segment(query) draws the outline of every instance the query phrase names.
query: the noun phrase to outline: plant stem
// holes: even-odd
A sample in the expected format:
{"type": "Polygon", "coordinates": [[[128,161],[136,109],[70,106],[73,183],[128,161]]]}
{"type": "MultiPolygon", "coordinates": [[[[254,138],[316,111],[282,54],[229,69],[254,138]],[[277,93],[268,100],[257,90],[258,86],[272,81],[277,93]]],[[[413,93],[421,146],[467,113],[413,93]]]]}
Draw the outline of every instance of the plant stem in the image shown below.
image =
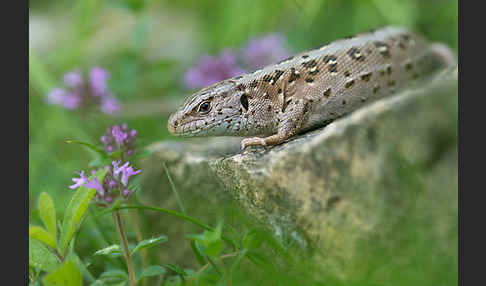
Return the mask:
{"type": "MultiPolygon", "coordinates": [[[[135,231],[137,239],[137,243],[139,243],[143,240],[143,236],[138,223],[136,210],[132,209],[131,211],[130,209],[130,215],[131,221],[135,231]]],[[[142,248],[141,252],[142,260],[142,269],[146,269],[146,264],[147,250],[142,248]]],[[[143,279],[142,285],[146,285],[146,283],[147,279],[143,279]]],[[[132,195],[131,201],[132,203],[134,202],[134,198],[132,195]]]]}
{"type": "Polygon", "coordinates": [[[123,247],[126,261],[129,278],[130,286],[135,286],[135,276],[130,252],[128,248],[128,244],[126,235],[124,231],[122,222],[119,211],[115,211],[114,213],[113,211],[113,216],[117,230],[118,233],[123,247]]]}

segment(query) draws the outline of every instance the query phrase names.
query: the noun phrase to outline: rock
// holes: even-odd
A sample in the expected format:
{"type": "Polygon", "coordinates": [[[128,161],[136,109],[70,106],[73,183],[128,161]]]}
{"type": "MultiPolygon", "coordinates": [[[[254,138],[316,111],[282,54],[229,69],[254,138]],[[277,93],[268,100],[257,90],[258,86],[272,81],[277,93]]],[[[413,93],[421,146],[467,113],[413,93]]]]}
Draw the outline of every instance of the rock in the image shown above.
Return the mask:
{"type": "MultiPolygon", "coordinates": [[[[403,206],[417,205],[418,196],[422,208],[432,207],[426,204],[437,204],[438,208],[430,214],[430,219],[437,221],[440,234],[448,227],[443,215],[457,213],[457,68],[445,71],[433,79],[393,96],[370,104],[322,128],[298,136],[286,143],[270,148],[252,148],[241,154],[239,150],[239,138],[200,138],[192,140],[159,142],[149,147],[154,154],[144,162],[145,183],[153,188],[151,192],[144,191],[143,203],[178,209],[161,162],[166,162],[177,189],[188,205],[188,213],[207,220],[228,215],[222,206],[229,205],[234,201],[246,212],[260,221],[285,241],[294,241],[303,249],[318,253],[322,264],[343,273],[354,267],[345,263],[356,254],[358,241],[382,238],[389,233],[388,225],[410,209],[403,206]]],[[[179,235],[188,229],[178,229],[179,235]]]]}

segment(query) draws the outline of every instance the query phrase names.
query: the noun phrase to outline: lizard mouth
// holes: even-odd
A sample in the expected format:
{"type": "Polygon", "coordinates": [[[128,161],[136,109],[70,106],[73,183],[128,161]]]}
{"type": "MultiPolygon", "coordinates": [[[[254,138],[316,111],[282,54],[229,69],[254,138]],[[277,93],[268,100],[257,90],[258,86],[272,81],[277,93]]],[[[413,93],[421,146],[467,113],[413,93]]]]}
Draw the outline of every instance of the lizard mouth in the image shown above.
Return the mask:
{"type": "Polygon", "coordinates": [[[176,136],[185,137],[190,137],[210,135],[211,131],[217,126],[223,124],[223,121],[237,117],[237,113],[235,115],[222,119],[204,124],[205,120],[194,120],[185,123],[181,125],[173,124],[169,119],[168,128],[169,132],[176,136]],[[197,122],[200,121],[202,122],[198,127],[197,122]]]}

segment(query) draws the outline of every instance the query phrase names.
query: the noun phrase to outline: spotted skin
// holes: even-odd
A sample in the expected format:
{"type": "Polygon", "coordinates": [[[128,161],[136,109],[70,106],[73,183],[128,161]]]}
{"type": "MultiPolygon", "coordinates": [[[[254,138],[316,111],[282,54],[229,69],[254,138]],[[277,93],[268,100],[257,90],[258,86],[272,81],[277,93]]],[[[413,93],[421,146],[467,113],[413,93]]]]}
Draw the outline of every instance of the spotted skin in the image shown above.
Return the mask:
{"type": "Polygon", "coordinates": [[[447,65],[454,64],[454,57],[450,49],[441,44],[428,44],[423,38],[408,30],[398,27],[387,27],[336,41],[319,48],[301,53],[259,70],[214,84],[195,93],[169,118],[168,128],[171,133],[181,136],[259,136],[242,139],[242,150],[249,146],[269,146],[279,144],[300,133],[327,124],[335,119],[351,112],[367,103],[392,94],[418,80],[431,75],[447,65]],[[201,109],[203,102],[210,105],[209,110],[201,109]]]}

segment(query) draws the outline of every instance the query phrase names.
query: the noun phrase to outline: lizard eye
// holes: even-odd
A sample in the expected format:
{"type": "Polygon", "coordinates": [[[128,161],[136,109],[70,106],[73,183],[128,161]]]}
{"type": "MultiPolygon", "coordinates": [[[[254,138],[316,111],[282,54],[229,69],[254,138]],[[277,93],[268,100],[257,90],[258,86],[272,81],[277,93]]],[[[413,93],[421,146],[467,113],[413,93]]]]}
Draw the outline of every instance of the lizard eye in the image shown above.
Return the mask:
{"type": "Polygon", "coordinates": [[[199,106],[199,107],[198,111],[203,114],[205,114],[209,112],[210,110],[210,102],[208,101],[204,101],[206,102],[202,102],[199,106]]]}

